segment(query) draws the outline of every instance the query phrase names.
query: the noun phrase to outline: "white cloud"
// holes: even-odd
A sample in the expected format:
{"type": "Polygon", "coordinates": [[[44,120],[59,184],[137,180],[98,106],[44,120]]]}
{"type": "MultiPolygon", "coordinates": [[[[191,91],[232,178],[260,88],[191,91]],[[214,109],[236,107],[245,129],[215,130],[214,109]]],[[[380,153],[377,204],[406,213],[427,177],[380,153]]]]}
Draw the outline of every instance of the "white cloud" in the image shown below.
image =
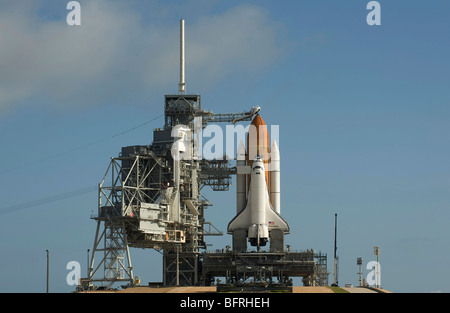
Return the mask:
{"type": "MultiPolygon", "coordinates": [[[[16,1],[0,9],[0,109],[31,103],[34,97],[56,105],[89,105],[141,90],[160,93],[169,90],[176,91],[178,81],[179,53],[179,24],[162,27],[154,25],[150,22],[142,23],[142,15],[121,1],[96,0],[82,3],[82,25],[69,27],[64,20],[44,20],[37,15],[37,6],[25,1],[16,1]]],[[[280,50],[275,27],[268,14],[258,6],[247,5],[235,7],[222,13],[203,17],[195,21],[186,21],[187,80],[197,84],[212,86],[232,75],[245,75],[258,72],[274,62],[280,50]]]]}
{"type": "Polygon", "coordinates": [[[191,67],[194,71],[198,70],[208,77],[208,81],[220,79],[228,75],[239,75],[244,73],[253,73],[265,68],[269,64],[273,63],[280,52],[280,47],[277,45],[275,29],[266,12],[255,6],[240,6],[226,12],[220,16],[205,17],[192,27],[192,41],[189,61],[192,62],[191,67]]]}

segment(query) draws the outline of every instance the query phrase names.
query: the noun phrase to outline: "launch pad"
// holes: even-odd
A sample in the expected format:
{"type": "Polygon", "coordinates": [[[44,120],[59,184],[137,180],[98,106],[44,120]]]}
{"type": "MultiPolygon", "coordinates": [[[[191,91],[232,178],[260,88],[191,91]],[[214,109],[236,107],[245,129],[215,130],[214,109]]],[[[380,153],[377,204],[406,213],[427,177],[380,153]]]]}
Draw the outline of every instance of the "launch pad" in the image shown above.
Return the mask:
{"type": "Polygon", "coordinates": [[[258,112],[259,107],[240,113],[226,113],[216,114],[202,109],[200,96],[186,94],[184,76],[184,21],[181,20],[180,81],[178,94],[166,95],[164,107],[165,123],[163,128],[155,128],[153,134],[153,143],[149,145],[123,147],[118,157],[112,158],[107,170],[99,185],[98,202],[98,214],[91,217],[97,224],[92,255],[88,271],[88,277],[81,279],[84,289],[93,282],[100,282],[108,287],[117,282],[135,283],[129,247],[157,249],[163,256],[163,286],[211,286],[223,278],[223,287],[264,286],[288,287],[292,285],[292,277],[303,277],[303,286],[324,286],[328,284],[327,260],[326,255],[310,250],[302,252],[291,252],[290,248],[285,247],[284,236],[289,233],[289,224],[281,217],[280,192],[280,155],[276,140],[270,147],[267,127],[258,112]],[[250,120],[257,128],[256,136],[252,139],[250,128],[245,151],[242,142],[237,152],[236,165],[232,166],[228,158],[205,159],[198,154],[199,134],[210,123],[223,122],[233,124],[250,120]],[[234,174],[236,178],[236,215],[229,223],[227,232],[232,235],[232,247],[227,247],[224,251],[206,252],[206,236],[223,235],[206,219],[205,209],[212,205],[201,193],[203,187],[208,186],[217,191],[228,191],[234,174]],[[256,247],[257,251],[249,252],[246,244],[256,247]],[[268,242],[270,251],[262,251],[268,242]]]}
{"type": "Polygon", "coordinates": [[[316,254],[312,249],[304,252],[248,252],[236,253],[232,251],[225,252],[203,253],[202,274],[202,280],[206,287],[215,283],[214,278],[220,277],[224,277],[224,282],[219,282],[217,285],[228,288],[235,287],[239,288],[246,287],[254,288],[256,287],[265,288],[269,287],[280,288],[292,286],[292,277],[302,277],[303,286],[323,286],[327,285],[328,275],[326,271],[326,255],[316,254]]]}

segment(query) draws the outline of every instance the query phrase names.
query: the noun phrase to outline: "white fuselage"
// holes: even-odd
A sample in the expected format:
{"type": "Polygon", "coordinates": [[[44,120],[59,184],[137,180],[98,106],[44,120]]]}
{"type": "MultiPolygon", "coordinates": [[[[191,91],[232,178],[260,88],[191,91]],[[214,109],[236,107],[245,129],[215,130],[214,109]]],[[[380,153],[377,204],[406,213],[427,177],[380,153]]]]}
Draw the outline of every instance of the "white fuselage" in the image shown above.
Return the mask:
{"type": "Polygon", "coordinates": [[[250,215],[250,224],[248,231],[248,238],[252,245],[258,245],[264,246],[268,240],[269,236],[265,210],[268,199],[268,195],[267,186],[265,178],[264,163],[258,158],[254,161],[251,173],[251,188],[249,193],[249,197],[252,204],[252,209],[250,215]]]}
{"type": "Polygon", "coordinates": [[[289,232],[289,226],[279,214],[276,209],[272,206],[269,194],[268,186],[266,179],[264,164],[262,157],[257,155],[253,162],[249,172],[250,180],[248,192],[246,199],[242,197],[242,193],[238,192],[243,190],[242,184],[246,182],[239,178],[246,176],[238,170],[238,182],[237,191],[241,198],[238,201],[237,216],[228,224],[228,233],[233,233],[236,231],[245,231],[249,242],[253,246],[265,246],[269,240],[271,231],[275,229],[279,229],[285,233],[289,232]]]}

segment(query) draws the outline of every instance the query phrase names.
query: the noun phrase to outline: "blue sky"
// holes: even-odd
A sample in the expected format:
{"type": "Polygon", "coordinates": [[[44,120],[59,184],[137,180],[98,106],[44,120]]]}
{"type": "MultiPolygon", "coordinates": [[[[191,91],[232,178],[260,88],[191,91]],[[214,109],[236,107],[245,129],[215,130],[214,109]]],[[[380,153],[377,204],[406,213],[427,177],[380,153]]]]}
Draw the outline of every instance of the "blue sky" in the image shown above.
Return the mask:
{"type": "MultiPolygon", "coordinates": [[[[202,106],[216,113],[242,112],[258,104],[266,124],[280,125],[280,141],[282,189],[281,215],[289,222],[291,233],[285,240],[296,250],[314,249],[328,254],[328,269],[332,271],[334,214],[338,213],[338,245],[340,283],[358,284],[356,257],[362,257],[364,265],[375,259],[372,246],[381,247],[382,287],[395,292],[448,292],[449,267],[450,173],[448,135],[450,131],[450,29],[448,1],[380,1],[382,26],[368,26],[366,4],[364,0],[328,1],[170,1],[81,0],[82,26],[70,28],[66,23],[66,2],[53,0],[39,1],[0,1],[0,144],[2,148],[0,167],[0,248],[3,252],[0,270],[0,292],[45,292],[46,248],[51,254],[51,291],[68,292],[74,289],[66,284],[66,264],[73,260],[81,262],[83,274],[86,268],[87,249],[92,249],[96,225],[89,215],[97,210],[97,191],[77,193],[96,186],[103,176],[111,157],[117,156],[122,146],[152,143],[152,129],[163,126],[163,117],[132,131],[120,134],[163,114],[164,94],[177,92],[178,82],[178,30],[180,17],[186,20],[187,91],[202,94],[202,106]],[[69,192],[77,195],[64,199],[58,197],[69,192]],[[37,206],[39,199],[53,199],[37,206]]],[[[207,212],[208,219],[224,232],[235,211],[233,186],[228,193],[206,191],[205,196],[215,204],[207,212]]],[[[132,249],[132,262],[136,273],[144,282],[161,280],[162,264],[160,255],[156,251],[132,249]]],[[[229,235],[211,239],[212,249],[220,249],[231,242],[229,235]]],[[[364,277],[370,271],[363,268],[364,277]]]]}

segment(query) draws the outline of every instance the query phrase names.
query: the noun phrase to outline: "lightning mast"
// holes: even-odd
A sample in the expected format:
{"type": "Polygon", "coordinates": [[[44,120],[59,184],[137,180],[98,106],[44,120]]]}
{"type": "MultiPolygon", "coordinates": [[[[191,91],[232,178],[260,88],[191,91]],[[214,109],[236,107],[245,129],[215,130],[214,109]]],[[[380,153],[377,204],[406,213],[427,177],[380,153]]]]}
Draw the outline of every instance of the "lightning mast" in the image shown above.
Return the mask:
{"type": "Polygon", "coordinates": [[[185,24],[183,19],[181,19],[180,22],[180,77],[179,90],[178,90],[180,94],[184,94],[186,93],[185,74],[185,39],[184,24],[185,24]]]}

